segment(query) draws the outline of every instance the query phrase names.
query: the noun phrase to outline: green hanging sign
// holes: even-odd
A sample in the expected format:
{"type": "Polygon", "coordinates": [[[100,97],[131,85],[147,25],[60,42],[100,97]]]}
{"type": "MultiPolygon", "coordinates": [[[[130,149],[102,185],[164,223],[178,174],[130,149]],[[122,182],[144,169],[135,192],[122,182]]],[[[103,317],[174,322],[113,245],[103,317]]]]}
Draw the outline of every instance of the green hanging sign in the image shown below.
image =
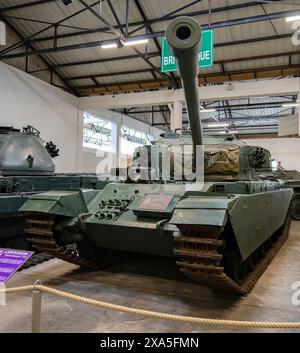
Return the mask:
{"type": "MultiPolygon", "coordinates": [[[[202,44],[201,48],[199,52],[199,57],[198,66],[201,68],[209,67],[213,66],[214,62],[214,30],[207,30],[202,32],[202,44]]],[[[164,38],[163,36],[162,43],[161,69],[161,72],[170,72],[177,71],[177,64],[176,59],[173,55],[165,36],[164,38]]]]}

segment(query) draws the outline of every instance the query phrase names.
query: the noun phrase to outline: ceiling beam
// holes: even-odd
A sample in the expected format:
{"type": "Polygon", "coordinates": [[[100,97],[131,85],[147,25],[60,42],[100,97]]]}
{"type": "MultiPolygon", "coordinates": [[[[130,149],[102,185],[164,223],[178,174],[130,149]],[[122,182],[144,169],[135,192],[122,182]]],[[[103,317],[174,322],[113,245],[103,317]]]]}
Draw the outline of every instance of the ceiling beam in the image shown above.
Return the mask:
{"type": "MultiPolygon", "coordinates": [[[[121,61],[125,60],[136,59],[140,57],[138,54],[133,54],[135,55],[130,54],[132,55],[118,56],[117,56],[113,58],[105,58],[93,60],[86,61],[72,62],[70,63],[58,64],[54,66],[58,68],[74,66],[87,65],[99,63],[102,63],[114,61],[121,61]]],[[[159,53],[157,52],[150,52],[149,51],[148,56],[149,59],[153,57],[159,56],[159,53]]]]}
{"type": "MultiPolygon", "coordinates": [[[[273,128],[278,128],[278,124],[274,123],[275,124],[270,124],[252,125],[251,124],[240,126],[236,126],[234,127],[238,129],[237,130],[249,129],[250,128],[255,129],[259,129],[264,127],[273,128]]],[[[223,128],[216,129],[212,130],[214,129],[206,128],[204,125],[203,130],[206,132],[210,132],[212,135],[218,133],[218,131],[222,129],[223,128]]],[[[151,125],[154,126],[160,126],[158,125],[164,126],[168,126],[169,124],[170,123],[161,122],[157,122],[151,125]]],[[[182,123],[184,125],[189,125],[189,121],[187,120],[183,120],[182,123]]],[[[286,117],[285,115],[281,117],[286,117]]],[[[263,116],[262,119],[264,119],[263,116]]]]}
{"type": "MultiPolygon", "coordinates": [[[[216,8],[212,9],[212,13],[216,13],[246,8],[248,7],[259,6],[256,1],[251,1],[251,2],[229,6],[221,7],[216,8]]],[[[104,28],[98,28],[96,29],[77,32],[73,32],[59,35],[58,39],[85,35],[102,32],[109,29],[108,27],[104,28]]],[[[152,19],[148,19],[148,25],[152,25],[158,23],[171,20],[179,15],[175,14],[170,15],[168,14],[164,16],[152,19]]],[[[180,15],[188,16],[195,16],[208,15],[209,11],[207,10],[202,10],[198,11],[187,12],[180,15]]],[[[145,21],[136,21],[128,24],[129,27],[145,26],[145,21]]],[[[36,38],[32,39],[32,41],[46,41],[53,40],[53,36],[44,36],[46,37],[36,38]]],[[[126,29],[126,23],[120,25],[126,29]]],[[[115,30],[119,26],[114,26],[115,30]]],[[[187,5],[191,5],[191,3],[187,5]]]]}
{"type": "MultiPolygon", "coordinates": [[[[221,111],[231,109],[232,111],[239,110],[249,110],[262,109],[267,108],[265,109],[274,108],[281,108],[283,104],[288,102],[290,102],[286,100],[284,101],[273,102],[255,103],[250,103],[239,105],[234,104],[230,104],[229,107],[220,108],[216,106],[210,106],[215,109],[217,110],[215,111],[221,111]]],[[[150,113],[160,113],[163,111],[167,111],[166,107],[161,109],[138,110],[136,111],[132,110],[129,112],[133,115],[145,114],[150,113]]],[[[183,113],[185,113],[187,109],[183,108],[183,113]]]]}
{"type": "MultiPolygon", "coordinates": [[[[205,84],[206,83],[219,83],[233,81],[249,80],[259,78],[271,78],[289,76],[288,72],[292,70],[294,75],[300,75],[300,64],[296,64],[291,66],[282,66],[268,67],[244,70],[232,71],[225,73],[221,72],[206,74],[202,74],[198,75],[199,83],[205,84]]],[[[131,81],[110,83],[102,86],[76,86],[79,91],[83,94],[103,93],[108,92],[113,92],[146,89],[158,89],[162,87],[169,87],[169,86],[166,80],[156,79],[158,80],[149,80],[131,81]],[[139,88],[134,86],[139,85],[139,88]],[[104,91],[100,90],[104,89],[104,91]]],[[[178,80],[180,82],[179,77],[178,80]]]]}
{"type": "MultiPolygon", "coordinates": [[[[132,49],[145,63],[151,67],[150,73],[151,73],[154,79],[156,79],[157,78],[155,74],[156,73],[157,73],[161,76],[166,78],[174,88],[177,88],[177,84],[175,78],[173,78],[166,74],[161,72],[159,68],[156,68],[154,64],[150,61],[148,57],[137,49],[133,47],[132,49]]],[[[125,38],[126,36],[125,31],[121,25],[119,18],[110,0],[107,0],[108,4],[119,29],[124,37],[125,38]]],[[[156,39],[153,40],[157,41],[156,39]]]]}
{"type": "MultiPolygon", "coordinates": [[[[12,54],[0,55],[0,60],[34,55],[55,53],[63,51],[68,51],[86,48],[94,47],[98,47],[104,44],[111,43],[111,40],[104,40],[102,41],[98,41],[82,43],[70,45],[62,46],[54,48],[49,48],[41,49],[35,52],[21,52],[12,54]]],[[[284,17],[295,15],[295,11],[285,11],[283,12],[279,12],[273,13],[266,15],[255,16],[224,21],[213,23],[211,24],[211,28],[221,28],[244,24],[254,23],[262,21],[268,21],[271,19],[286,18],[284,17]]],[[[137,40],[143,38],[156,38],[161,37],[165,35],[165,31],[161,31],[163,32],[150,33],[133,37],[129,37],[133,40],[137,40]]],[[[208,25],[204,25],[202,29],[208,28],[208,25]]]]}
{"type": "MultiPolygon", "coordinates": [[[[52,66],[58,68],[69,67],[74,66],[87,65],[100,63],[118,61],[134,59],[139,58],[139,55],[135,54],[133,55],[119,56],[100,59],[81,61],[72,62],[59,64],[52,66]]],[[[288,33],[283,35],[275,36],[269,36],[257,38],[253,38],[244,40],[232,41],[220,43],[216,43],[214,46],[215,48],[222,47],[246,44],[272,40],[273,41],[281,39],[290,38],[292,37],[292,33],[288,33]]],[[[148,52],[148,58],[161,56],[159,52],[148,52]]],[[[44,71],[44,70],[31,71],[33,72],[44,71]]]]}
{"type": "MultiPolygon", "coordinates": [[[[139,0],[134,0],[136,6],[144,22],[147,26],[148,31],[152,34],[154,33],[154,32],[141,4],[140,4],[139,0]]],[[[175,89],[179,88],[179,85],[176,80],[173,72],[171,72],[169,77],[168,75],[167,75],[172,85],[175,89]]],[[[161,55],[161,46],[157,38],[155,38],[153,39],[156,47],[160,55],[161,55]]],[[[199,2],[199,1],[200,0],[196,1],[199,2]]]]}
{"type": "MultiPolygon", "coordinates": [[[[199,86],[199,99],[203,101],[226,100],[239,99],[251,97],[278,96],[289,96],[300,93],[300,78],[287,78],[285,79],[276,80],[276,85],[274,80],[267,80],[244,82],[233,82],[233,90],[228,90],[226,85],[206,86],[199,86]]],[[[83,97],[79,98],[80,108],[82,109],[99,108],[112,109],[143,106],[152,106],[165,105],[177,101],[184,101],[183,89],[178,90],[166,90],[119,94],[116,96],[115,94],[90,97],[83,97]]]]}
{"type": "MultiPolygon", "coordinates": [[[[99,20],[107,25],[116,35],[119,41],[120,40],[125,40],[126,35],[124,30],[122,27],[117,14],[110,0],[107,0],[110,9],[119,29],[119,31],[115,30],[114,29],[107,21],[104,17],[100,16],[96,11],[83,0],[79,0],[81,4],[85,7],[99,20]]],[[[139,57],[143,60],[150,66],[152,70],[149,72],[151,72],[154,79],[156,79],[157,78],[154,72],[157,72],[161,77],[165,77],[165,78],[170,81],[171,86],[177,87],[176,85],[175,79],[173,79],[168,75],[160,72],[160,69],[157,69],[153,63],[142,53],[137,49],[136,48],[132,48],[139,57]]]]}
{"type": "MultiPolygon", "coordinates": [[[[289,57],[295,55],[300,55],[300,49],[299,51],[287,52],[278,53],[274,54],[268,54],[260,55],[249,57],[244,57],[234,58],[223,60],[218,60],[214,62],[215,65],[222,64],[247,61],[259,60],[271,58],[288,56],[289,57]]],[[[134,74],[145,73],[153,71],[153,69],[147,69],[130,70],[126,71],[110,72],[86,75],[82,75],[65,77],[66,80],[74,80],[89,79],[94,77],[97,78],[114,76],[118,76],[130,74],[134,74]]],[[[225,74],[226,76],[226,72],[222,72],[218,74],[225,74]]],[[[156,70],[161,70],[157,66],[156,70]]]]}
{"type": "MultiPolygon", "coordinates": [[[[130,70],[126,71],[116,72],[99,74],[85,75],[78,76],[66,77],[66,80],[70,81],[75,80],[88,79],[95,78],[108,77],[121,75],[134,74],[145,73],[149,73],[153,72],[153,69],[152,68],[148,68],[146,69],[130,70]]],[[[156,68],[156,70],[159,70],[159,68],[156,68]]]]}
{"type": "MultiPolygon", "coordinates": [[[[26,37],[24,35],[22,40],[11,45],[0,51],[0,54],[3,55],[3,54],[14,50],[18,48],[23,46],[24,44],[28,43],[29,40],[42,33],[52,28],[54,28],[66,21],[88,10],[86,9],[88,8],[84,8],[80,10],[75,12],[68,16],[38,31],[26,37]]],[[[99,0],[96,1],[96,2],[89,6],[93,7],[98,4],[99,0]]],[[[1,9],[0,12],[1,14],[1,9]]]]}
{"type": "Polygon", "coordinates": [[[6,12],[13,11],[26,8],[33,7],[40,5],[44,5],[44,4],[53,2],[62,1],[60,0],[37,0],[39,1],[35,1],[27,2],[22,4],[10,6],[4,7],[1,9],[1,13],[6,12]]]}
{"type": "MultiPolygon", "coordinates": [[[[42,55],[38,55],[38,56],[41,60],[48,68],[51,73],[55,73],[58,78],[66,85],[65,90],[66,90],[73,94],[77,96],[79,95],[76,89],[67,81],[65,79],[57,70],[58,69],[53,68],[49,62],[42,55]]],[[[24,37],[8,20],[0,16],[0,20],[1,18],[13,32],[23,41],[24,37]]],[[[35,49],[31,44],[26,45],[32,50],[34,51],[35,49]]]]}
{"type": "MultiPolygon", "coordinates": [[[[56,25],[56,23],[38,19],[26,18],[19,16],[13,16],[4,14],[5,18],[15,20],[19,20],[27,22],[43,24],[48,25],[54,25],[55,27],[56,28],[61,27],[59,28],[64,28],[80,30],[86,29],[87,28],[77,26],[67,25],[62,24],[56,25]]],[[[56,36],[54,35],[52,39],[53,41],[56,40],[57,40],[57,34],[56,36]]],[[[26,41],[29,43],[33,43],[34,42],[30,40],[26,41]]]]}
{"type": "Polygon", "coordinates": [[[123,33],[122,33],[117,30],[102,16],[96,11],[94,10],[92,5],[90,5],[83,0],[78,0],[83,6],[99,20],[107,26],[109,30],[110,30],[115,34],[118,39],[123,38],[123,33]]]}
{"type": "MultiPolygon", "coordinates": [[[[196,4],[202,1],[203,0],[194,0],[196,1],[191,1],[187,4],[174,10],[171,12],[161,17],[159,20],[162,21],[168,17],[171,19],[170,16],[173,16],[175,15],[175,17],[181,16],[189,16],[186,14],[182,14],[178,15],[178,12],[180,12],[187,8],[196,4]]],[[[146,27],[147,29],[147,27],[152,24],[148,21],[147,23],[145,22],[140,26],[134,29],[133,31],[129,32],[129,35],[133,35],[132,34],[137,32],[146,27]]],[[[173,19],[174,17],[172,18],[173,19]]]]}

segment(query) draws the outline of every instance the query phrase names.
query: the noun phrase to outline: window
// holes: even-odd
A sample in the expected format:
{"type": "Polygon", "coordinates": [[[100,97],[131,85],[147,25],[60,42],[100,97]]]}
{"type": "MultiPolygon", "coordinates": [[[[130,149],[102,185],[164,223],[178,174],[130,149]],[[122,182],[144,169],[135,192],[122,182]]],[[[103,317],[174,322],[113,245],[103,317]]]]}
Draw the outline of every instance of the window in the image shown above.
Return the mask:
{"type": "Polygon", "coordinates": [[[150,135],[142,132],[137,131],[131,128],[122,125],[121,130],[121,147],[120,145],[122,155],[128,155],[132,156],[134,152],[135,148],[136,148],[143,145],[150,144],[154,137],[150,135]]]}
{"type": "Polygon", "coordinates": [[[101,118],[92,115],[84,112],[84,117],[83,140],[83,146],[86,147],[106,151],[113,152],[112,139],[112,123],[101,118]]]}

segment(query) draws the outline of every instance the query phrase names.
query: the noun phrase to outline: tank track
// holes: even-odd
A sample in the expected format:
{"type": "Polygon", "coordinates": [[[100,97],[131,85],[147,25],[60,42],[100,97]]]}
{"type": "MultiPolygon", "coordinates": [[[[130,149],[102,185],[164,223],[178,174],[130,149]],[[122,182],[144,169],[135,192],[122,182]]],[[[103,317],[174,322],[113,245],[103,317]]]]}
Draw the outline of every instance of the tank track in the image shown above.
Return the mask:
{"type": "Polygon", "coordinates": [[[185,226],[180,226],[181,235],[175,238],[176,246],[174,252],[177,257],[178,261],[176,261],[180,271],[197,283],[213,288],[241,295],[247,295],[251,290],[264,272],[288,237],[291,219],[292,218],[288,215],[284,224],[277,233],[276,241],[269,238],[261,247],[261,258],[255,262],[251,260],[251,266],[249,272],[242,282],[238,283],[231,278],[224,272],[223,259],[223,250],[226,246],[226,237],[222,238],[224,231],[224,227],[207,227],[201,226],[197,227],[185,226]],[[265,250],[267,242],[269,249],[265,250]]]}
{"type": "MultiPolygon", "coordinates": [[[[177,258],[176,262],[180,271],[197,283],[213,288],[241,295],[245,295],[249,293],[269,265],[288,237],[291,219],[290,215],[288,215],[284,225],[276,233],[276,241],[271,240],[272,236],[260,247],[262,256],[259,260],[251,262],[251,269],[242,282],[236,282],[225,273],[222,265],[223,259],[223,249],[226,248],[226,235],[224,238],[224,227],[204,226],[200,226],[194,227],[189,225],[183,226],[179,226],[181,232],[180,236],[175,237],[176,248],[173,250],[177,258]],[[266,249],[266,242],[269,249],[266,249]]],[[[94,269],[98,269],[99,265],[87,259],[80,257],[75,244],[66,246],[59,243],[56,239],[55,232],[55,221],[53,216],[48,215],[37,214],[26,219],[26,228],[27,240],[33,248],[52,256],[77,265],[94,269]]]]}
{"type": "Polygon", "coordinates": [[[61,244],[56,239],[54,230],[55,226],[55,221],[52,215],[36,214],[25,219],[26,225],[25,231],[27,240],[33,248],[45,253],[49,255],[74,264],[84,267],[95,269],[99,267],[97,264],[87,259],[80,257],[77,250],[76,244],[72,244],[67,246],[61,244]]]}

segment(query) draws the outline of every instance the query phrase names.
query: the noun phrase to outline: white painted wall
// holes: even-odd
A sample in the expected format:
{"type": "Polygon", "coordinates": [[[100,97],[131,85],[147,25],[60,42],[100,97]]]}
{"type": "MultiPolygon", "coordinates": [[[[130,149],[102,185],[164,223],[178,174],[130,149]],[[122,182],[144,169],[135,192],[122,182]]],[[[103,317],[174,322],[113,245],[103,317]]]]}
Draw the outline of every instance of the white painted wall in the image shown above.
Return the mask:
{"type": "MultiPolygon", "coordinates": [[[[84,150],[82,146],[83,118],[83,112],[78,109],[78,98],[63,91],[62,90],[6,64],[0,62],[0,125],[7,126],[13,126],[20,129],[27,125],[31,125],[41,132],[41,137],[46,141],[52,140],[60,149],[60,156],[55,159],[56,168],[56,172],[95,172],[98,164],[101,159],[96,156],[96,150],[84,150]]],[[[137,121],[127,116],[107,110],[102,110],[93,109],[90,113],[119,124],[123,124],[138,130],[149,133],[157,137],[162,131],[156,128],[151,128],[145,123],[137,121]]]]}
{"type": "MultiPolygon", "coordinates": [[[[96,173],[94,172],[102,173],[106,171],[102,170],[97,169],[97,167],[104,157],[101,157],[101,152],[99,151],[88,148],[83,148],[81,156],[81,164],[78,171],[84,173],[96,173]]],[[[111,155],[111,158],[114,158],[113,154],[108,153],[107,151],[106,153],[111,155]]],[[[109,173],[108,170],[107,173],[109,173]]]]}
{"type": "Polygon", "coordinates": [[[27,125],[31,125],[38,129],[41,133],[41,137],[47,141],[52,140],[61,150],[61,155],[55,159],[56,169],[57,172],[75,172],[77,169],[77,150],[78,118],[78,99],[75,97],[55,87],[48,84],[4,63],[0,63],[0,125],[11,125],[17,128],[21,128],[27,125]]]}
{"type": "MultiPolygon", "coordinates": [[[[291,95],[298,95],[300,90],[300,78],[296,77],[297,78],[287,78],[279,80],[264,80],[241,82],[233,82],[233,90],[228,90],[226,85],[199,86],[199,100],[204,101],[224,100],[233,99],[239,99],[248,98],[249,96],[256,97],[272,96],[291,95]]],[[[85,97],[80,97],[80,108],[88,110],[96,107],[99,108],[112,109],[129,107],[152,106],[162,105],[172,103],[179,101],[184,102],[184,96],[183,89],[179,89],[177,90],[167,90],[151,91],[127,93],[115,95],[108,95],[85,97]]]]}
{"type": "Polygon", "coordinates": [[[249,145],[254,145],[261,146],[267,149],[271,152],[273,158],[277,160],[282,162],[282,166],[286,169],[296,169],[300,171],[300,138],[271,138],[269,139],[242,139],[249,145]]]}
{"type": "Polygon", "coordinates": [[[294,136],[298,136],[299,134],[299,120],[300,115],[297,114],[284,117],[280,117],[278,123],[278,136],[283,137],[294,136]]]}

